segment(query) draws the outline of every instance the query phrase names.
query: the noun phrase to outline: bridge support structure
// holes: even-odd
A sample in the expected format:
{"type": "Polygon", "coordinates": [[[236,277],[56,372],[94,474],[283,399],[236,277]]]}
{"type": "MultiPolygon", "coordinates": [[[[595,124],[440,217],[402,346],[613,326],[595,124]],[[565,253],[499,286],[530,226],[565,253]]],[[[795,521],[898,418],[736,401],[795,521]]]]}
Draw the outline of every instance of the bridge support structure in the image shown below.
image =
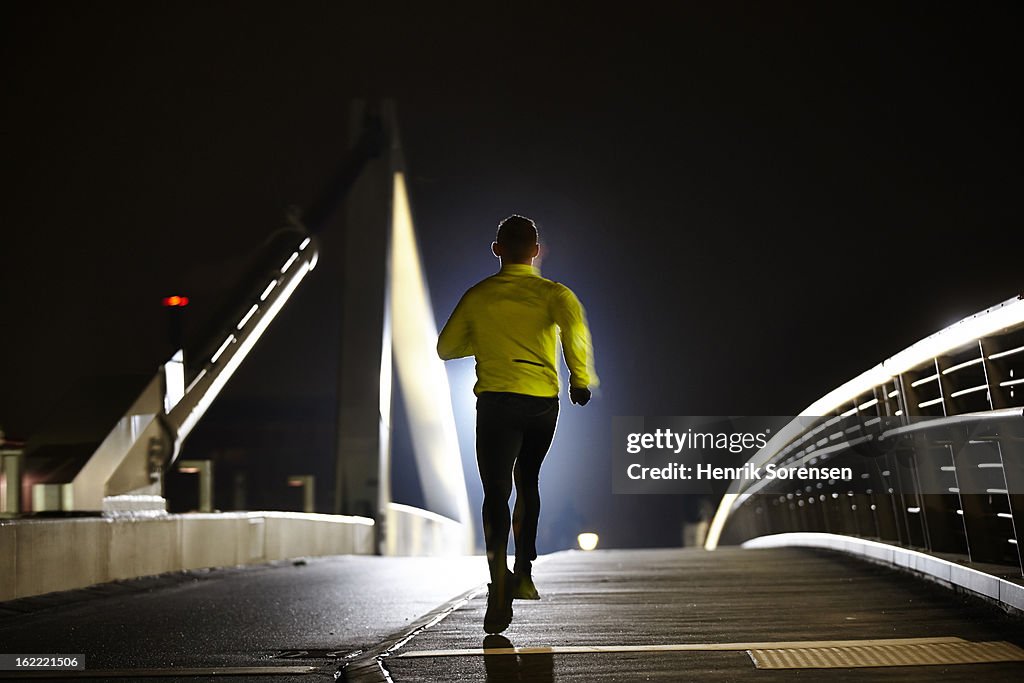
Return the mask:
{"type": "Polygon", "coordinates": [[[442,545],[470,550],[472,533],[468,501],[446,372],[435,351],[437,332],[419,254],[405,179],[404,163],[393,103],[385,101],[374,107],[357,101],[351,114],[353,142],[366,126],[367,117],[379,117],[385,142],[379,155],[369,161],[351,191],[345,210],[339,384],[335,513],[374,518],[379,552],[397,547],[388,535],[409,532],[389,529],[388,520],[401,520],[409,517],[393,508],[390,486],[393,385],[400,385],[413,442],[414,457],[427,508],[432,514],[456,523],[437,526],[458,538],[442,545]]]}

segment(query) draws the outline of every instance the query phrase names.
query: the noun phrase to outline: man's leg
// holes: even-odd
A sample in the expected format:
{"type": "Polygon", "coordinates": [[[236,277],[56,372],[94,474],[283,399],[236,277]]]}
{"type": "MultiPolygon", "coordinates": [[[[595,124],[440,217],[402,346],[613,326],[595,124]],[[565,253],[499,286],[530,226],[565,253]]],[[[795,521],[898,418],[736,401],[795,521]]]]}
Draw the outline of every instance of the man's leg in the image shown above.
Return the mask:
{"type": "Polygon", "coordinates": [[[550,447],[556,426],[558,411],[557,399],[536,398],[531,400],[531,406],[525,426],[521,448],[514,469],[514,475],[517,499],[513,518],[516,554],[516,573],[529,577],[532,561],[537,558],[536,541],[541,503],[539,489],[539,473],[544,458],[550,447]]]}
{"type": "Polygon", "coordinates": [[[508,505],[512,487],[512,468],[523,442],[523,433],[508,410],[508,398],[502,395],[482,394],[478,400],[477,429],[477,461],[484,493],[482,512],[483,529],[492,584],[503,587],[507,571],[507,546],[511,522],[508,505]]]}
{"type": "Polygon", "coordinates": [[[522,442],[522,431],[508,412],[508,394],[485,394],[480,395],[477,404],[477,460],[484,492],[482,511],[484,532],[491,582],[489,586],[487,611],[484,618],[484,630],[493,634],[505,630],[513,617],[512,603],[514,595],[507,578],[509,574],[506,555],[510,522],[508,503],[512,485],[512,467],[522,442]]]}

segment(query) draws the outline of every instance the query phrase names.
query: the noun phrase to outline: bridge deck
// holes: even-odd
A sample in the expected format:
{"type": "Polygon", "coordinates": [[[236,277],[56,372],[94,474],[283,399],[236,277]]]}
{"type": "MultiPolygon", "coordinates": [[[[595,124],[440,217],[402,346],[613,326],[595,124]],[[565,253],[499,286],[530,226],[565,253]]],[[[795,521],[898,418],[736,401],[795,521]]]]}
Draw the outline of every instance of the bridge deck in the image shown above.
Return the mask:
{"type": "Polygon", "coordinates": [[[508,647],[654,645],[956,637],[971,641],[1005,641],[1024,645],[1024,620],[1006,615],[993,606],[899,572],[829,552],[799,549],[745,551],[726,547],[712,553],[695,550],[627,550],[556,554],[535,569],[535,579],[543,598],[540,602],[516,601],[514,623],[503,635],[507,642],[491,637],[485,645],[482,621],[486,598],[479,594],[434,626],[425,629],[384,660],[395,683],[446,680],[614,681],[643,680],[783,680],[797,676],[807,680],[907,680],[950,681],[982,676],[986,680],[1022,680],[1024,662],[886,667],[778,670],[756,669],[745,650],[717,650],[418,656],[419,652],[508,647]]]}
{"type": "MultiPolygon", "coordinates": [[[[536,568],[542,602],[516,602],[516,617],[503,642],[493,637],[485,643],[482,625],[485,602],[482,593],[455,605],[444,618],[404,640],[411,627],[447,612],[434,606],[471,588],[486,575],[483,558],[412,558],[347,556],[313,559],[305,563],[193,573],[116,584],[0,604],[0,653],[86,653],[88,670],[45,680],[154,680],[195,683],[230,680],[331,681],[343,661],[350,661],[345,681],[384,681],[372,655],[403,641],[384,661],[395,683],[457,680],[488,681],[781,680],[795,677],[805,680],[1024,680],[1024,662],[850,669],[755,669],[744,645],[722,650],[722,643],[944,638],[1024,644],[1024,619],[1009,616],[990,605],[902,573],[840,555],[805,549],[742,550],[725,547],[712,554],[697,550],[629,550],[554,554],[536,568]],[[517,655],[481,654],[484,648],[634,646],[649,650],[517,655]],[[442,650],[441,656],[409,657],[415,652],[442,650]],[[677,646],[677,651],[649,651],[651,645],[677,646]],[[476,654],[450,654],[454,650],[475,650],[476,654]]],[[[0,671],[0,679],[22,676],[0,671]]]]}

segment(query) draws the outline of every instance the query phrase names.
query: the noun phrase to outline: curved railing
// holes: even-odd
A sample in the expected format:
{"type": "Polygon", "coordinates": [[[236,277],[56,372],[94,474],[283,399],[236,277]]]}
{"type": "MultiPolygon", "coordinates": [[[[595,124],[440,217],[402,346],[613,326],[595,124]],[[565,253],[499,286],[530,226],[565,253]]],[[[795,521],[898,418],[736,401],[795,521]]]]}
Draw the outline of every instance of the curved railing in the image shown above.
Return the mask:
{"type": "Polygon", "coordinates": [[[1024,528],[1024,299],[1020,296],[978,313],[924,339],[823,396],[777,434],[748,461],[753,465],[807,466],[827,462],[830,467],[851,467],[853,481],[830,480],[813,484],[776,479],[736,482],[723,498],[709,530],[706,548],[782,532],[823,532],[868,538],[978,563],[1012,566],[1024,573],[1018,542],[1024,528]]]}

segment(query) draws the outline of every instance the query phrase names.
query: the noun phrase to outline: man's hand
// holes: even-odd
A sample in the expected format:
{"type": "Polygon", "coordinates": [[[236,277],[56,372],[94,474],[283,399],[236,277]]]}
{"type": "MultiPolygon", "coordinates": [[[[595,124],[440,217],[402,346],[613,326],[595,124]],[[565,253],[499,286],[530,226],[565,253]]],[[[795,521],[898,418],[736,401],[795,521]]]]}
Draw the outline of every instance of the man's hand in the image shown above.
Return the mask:
{"type": "Polygon", "coordinates": [[[571,403],[584,406],[591,400],[591,391],[587,388],[570,388],[569,392],[571,403]]]}

